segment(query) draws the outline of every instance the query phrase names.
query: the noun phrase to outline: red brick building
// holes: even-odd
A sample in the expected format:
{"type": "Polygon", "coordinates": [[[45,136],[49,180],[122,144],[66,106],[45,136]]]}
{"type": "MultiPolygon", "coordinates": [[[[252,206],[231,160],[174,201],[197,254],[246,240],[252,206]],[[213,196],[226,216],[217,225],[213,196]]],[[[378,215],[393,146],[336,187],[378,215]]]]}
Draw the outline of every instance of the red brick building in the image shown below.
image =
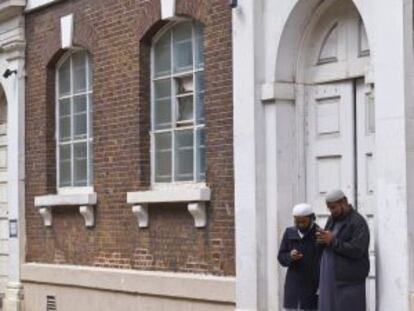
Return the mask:
{"type": "Polygon", "coordinates": [[[32,306],[27,310],[44,310],[46,305],[56,305],[58,310],[167,310],[163,304],[168,301],[168,310],[230,310],[234,302],[234,278],[235,273],[232,87],[232,38],[231,11],[225,0],[183,0],[171,1],[149,0],[66,0],[35,8],[26,13],[26,203],[26,262],[22,277],[25,290],[25,304],[32,306]]]}

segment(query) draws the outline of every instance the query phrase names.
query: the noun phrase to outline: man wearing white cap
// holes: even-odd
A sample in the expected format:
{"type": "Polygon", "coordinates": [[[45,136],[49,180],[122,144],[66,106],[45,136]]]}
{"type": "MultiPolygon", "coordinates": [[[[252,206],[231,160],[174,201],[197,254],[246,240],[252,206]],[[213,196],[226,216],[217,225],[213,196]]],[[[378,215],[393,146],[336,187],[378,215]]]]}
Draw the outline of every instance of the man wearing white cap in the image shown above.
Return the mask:
{"type": "Polygon", "coordinates": [[[320,275],[320,294],[319,311],[366,311],[365,282],[369,272],[369,256],[368,252],[370,236],[368,226],[364,218],[350,205],[344,193],[340,190],[333,190],[327,194],[326,199],[327,206],[331,214],[324,231],[318,231],[316,234],[318,243],[324,246],[324,249],[321,260],[320,275]]]}
{"type": "Polygon", "coordinates": [[[315,216],[312,207],[308,204],[303,203],[295,206],[292,213],[294,218],[295,226],[287,228],[284,234],[280,247],[278,255],[279,263],[283,266],[288,268],[285,284],[284,299],[284,309],[298,311],[307,310],[317,310],[318,306],[318,298],[317,293],[319,281],[319,269],[320,257],[322,248],[317,245],[316,240],[316,231],[318,228],[315,222],[315,216]]]}

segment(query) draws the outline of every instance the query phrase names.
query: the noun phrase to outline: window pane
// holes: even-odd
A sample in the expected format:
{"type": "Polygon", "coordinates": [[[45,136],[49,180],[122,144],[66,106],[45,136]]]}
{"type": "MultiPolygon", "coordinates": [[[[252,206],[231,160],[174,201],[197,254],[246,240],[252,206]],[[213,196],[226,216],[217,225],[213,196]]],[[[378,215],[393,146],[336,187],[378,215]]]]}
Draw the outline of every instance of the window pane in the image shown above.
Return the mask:
{"type": "Polygon", "coordinates": [[[92,64],[89,58],[87,56],[88,68],[87,72],[88,78],[88,91],[92,91],[93,89],[93,85],[92,68],[92,64]]]}
{"type": "Polygon", "coordinates": [[[198,69],[203,67],[204,65],[204,60],[203,33],[203,29],[202,25],[196,23],[195,28],[195,56],[196,68],[198,69]]]}
{"type": "Polygon", "coordinates": [[[188,181],[193,180],[193,169],[194,171],[193,162],[194,164],[193,155],[193,130],[186,131],[177,131],[175,134],[175,181],[188,181]]]}
{"type": "Polygon", "coordinates": [[[60,141],[63,141],[70,140],[71,136],[71,120],[70,116],[66,116],[68,117],[64,117],[60,118],[59,123],[59,134],[60,141]]]}
{"type": "Polygon", "coordinates": [[[203,72],[200,72],[196,73],[196,119],[198,124],[203,124],[204,122],[204,74],[203,72]]]}
{"type": "Polygon", "coordinates": [[[83,139],[87,137],[87,113],[83,113],[81,114],[75,114],[74,117],[74,139],[83,139]]]}
{"type": "Polygon", "coordinates": [[[172,144],[171,137],[171,133],[163,133],[159,134],[155,134],[155,182],[171,182],[172,156],[172,152],[171,148],[172,144]]]}
{"type": "Polygon", "coordinates": [[[72,55],[73,69],[73,74],[74,92],[75,94],[81,92],[85,92],[86,90],[86,59],[87,55],[86,52],[78,52],[72,55]]]}
{"type": "Polygon", "coordinates": [[[189,121],[193,120],[193,95],[189,96],[181,97],[177,99],[178,105],[178,113],[177,120],[178,122],[189,121]]]}
{"type": "Polygon", "coordinates": [[[203,129],[198,129],[196,133],[197,145],[197,151],[196,149],[197,155],[196,157],[197,161],[197,181],[205,181],[205,130],[203,129]]]}
{"type": "Polygon", "coordinates": [[[93,107],[92,100],[92,96],[91,93],[88,97],[89,103],[89,121],[88,125],[89,133],[89,137],[93,137],[93,107]]]}
{"type": "Polygon", "coordinates": [[[196,75],[196,86],[197,92],[204,92],[204,72],[197,72],[196,75]]]}
{"type": "Polygon", "coordinates": [[[71,159],[71,150],[70,145],[61,145],[60,148],[60,161],[70,161],[71,159]]]}
{"type": "Polygon", "coordinates": [[[154,117],[154,129],[163,129],[171,127],[171,79],[163,80],[154,82],[155,94],[154,117]]]}
{"type": "Polygon", "coordinates": [[[59,97],[66,96],[70,94],[70,58],[69,58],[60,66],[58,74],[59,78],[59,97]]]}
{"type": "Polygon", "coordinates": [[[154,54],[155,76],[159,76],[166,75],[170,74],[171,70],[171,33],[169,30],[168,33],[164,34],[162,38],[156,43],[155,48],[154,54]]]}
{"type": "Polygon", "coordinates": [[[71,112],[70,101],[70,100],[68,97],[67,99],[63,99],[59,100],[59,116],[69,116],[71,112]]]}
{"type": "Polygon", "coordinates": [[[163,129],[170,128],[171,126],[171,101],[169,100],[157,100],[155,104],[155,129],[163,129]]]}
{"type": "Polygon", "coordinates": [[[189,75],[178,77],[174,79],[176,92],[177,95],[183,95],[188,94],[194,92],[194,87],[193,78],[193,74],[189,75]]]}
{"type": "Polygon", "coordinates": [[[87,111],[87,104],[86,95],[81,95],[79,96],[74,96],[73,100],[74,106],[74,113],[85,112],[87,111]]]}
{"type": "Polygon", "coordinates": [[[171,95],[171,83],[170,79],[165,79],[167,80],[163,80],[155,81],[155,96],[156,100],[163,99],[169,99],[171,95]]]}
{"type": "Polygon", "coordinates": [[[87,144],[86,142],[84,143],[78,143],[74,144],[74,186],[87,186],[87,144]]]}
{"type": "Polygon", "coordinates": [[[89,143],[89,149],[88,160],[89,178],[88,184],[92,184],[93,182],[94,171],[93,168],[93,142],[89,143]]]}
{"type": "Polygon", "coordinates": [[[173,32],[174,54],[174,71],[179,72],[189,70],[191,70],[193,65],[192,40],[192,23],[180,23],[174,28],[173,32]]]}
{"type": "Polygon", "coordinates": [[[60,146],[60,150],[59,169],[60,178],[59,183],[60,187],[61,187],[71,186],[71,150],[70,145],[63,145],[65,146],[60,146]]]}

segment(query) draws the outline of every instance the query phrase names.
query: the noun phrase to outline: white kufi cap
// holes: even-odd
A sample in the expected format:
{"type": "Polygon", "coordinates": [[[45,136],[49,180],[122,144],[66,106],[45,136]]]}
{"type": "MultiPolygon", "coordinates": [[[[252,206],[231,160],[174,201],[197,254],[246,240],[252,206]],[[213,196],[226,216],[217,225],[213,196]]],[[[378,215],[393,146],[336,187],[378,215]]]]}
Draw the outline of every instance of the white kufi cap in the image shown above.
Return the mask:
{"type": "Polygon", "coordinates": [[[312,206],[306,203],[302,203],[294,206],[293,211],[293,216],[309,216],[313,214],[314,212],[312,206]]]}
{"type": "Polygon", "coordinates": [[[326,203],[333,203],[338,201],[346,197],[343,191],[338,189],[336,189],[328,192],[325,199],[326,201],[326,203]]]}

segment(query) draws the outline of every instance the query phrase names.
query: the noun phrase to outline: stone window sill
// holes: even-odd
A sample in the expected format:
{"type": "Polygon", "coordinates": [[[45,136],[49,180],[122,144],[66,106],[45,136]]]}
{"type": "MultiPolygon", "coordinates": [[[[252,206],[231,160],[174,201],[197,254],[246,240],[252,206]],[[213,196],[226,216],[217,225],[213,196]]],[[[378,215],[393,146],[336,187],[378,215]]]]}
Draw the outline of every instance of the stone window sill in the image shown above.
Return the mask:
{"type": "Polygon", "coordinates": [[[86,227],[94,227],[94,206],[97,202],[97,195],[94,191],[89,193],[81,193],[77,194],[73,193],[69,194],[58,194],[39,196],[35,196],[35,206],[39,208],[39,212],[43,218],[45,226],[50,227],[52,226],[52,207],[59,206],[79,206],[79,213],[84,217],[86,227]]]}
{"type": "Polygon", "coordinates": [[[137,218],[139,227],[142,228],[148,227],[149,223],[148,208],[148,204],[159,203],[175,203],[182,202],[187,203],[188,210],[194,219],[195,225],[198,228],[205,227],[207,223],[206,210],[206,202],[210,201],[211,195],[211,189],[204,184],[179,184],[175,185],[169,185],[157,186],[151,190],[145,191],[127,192],[127,204],[133,204],[132,211],[137,218]]]}

